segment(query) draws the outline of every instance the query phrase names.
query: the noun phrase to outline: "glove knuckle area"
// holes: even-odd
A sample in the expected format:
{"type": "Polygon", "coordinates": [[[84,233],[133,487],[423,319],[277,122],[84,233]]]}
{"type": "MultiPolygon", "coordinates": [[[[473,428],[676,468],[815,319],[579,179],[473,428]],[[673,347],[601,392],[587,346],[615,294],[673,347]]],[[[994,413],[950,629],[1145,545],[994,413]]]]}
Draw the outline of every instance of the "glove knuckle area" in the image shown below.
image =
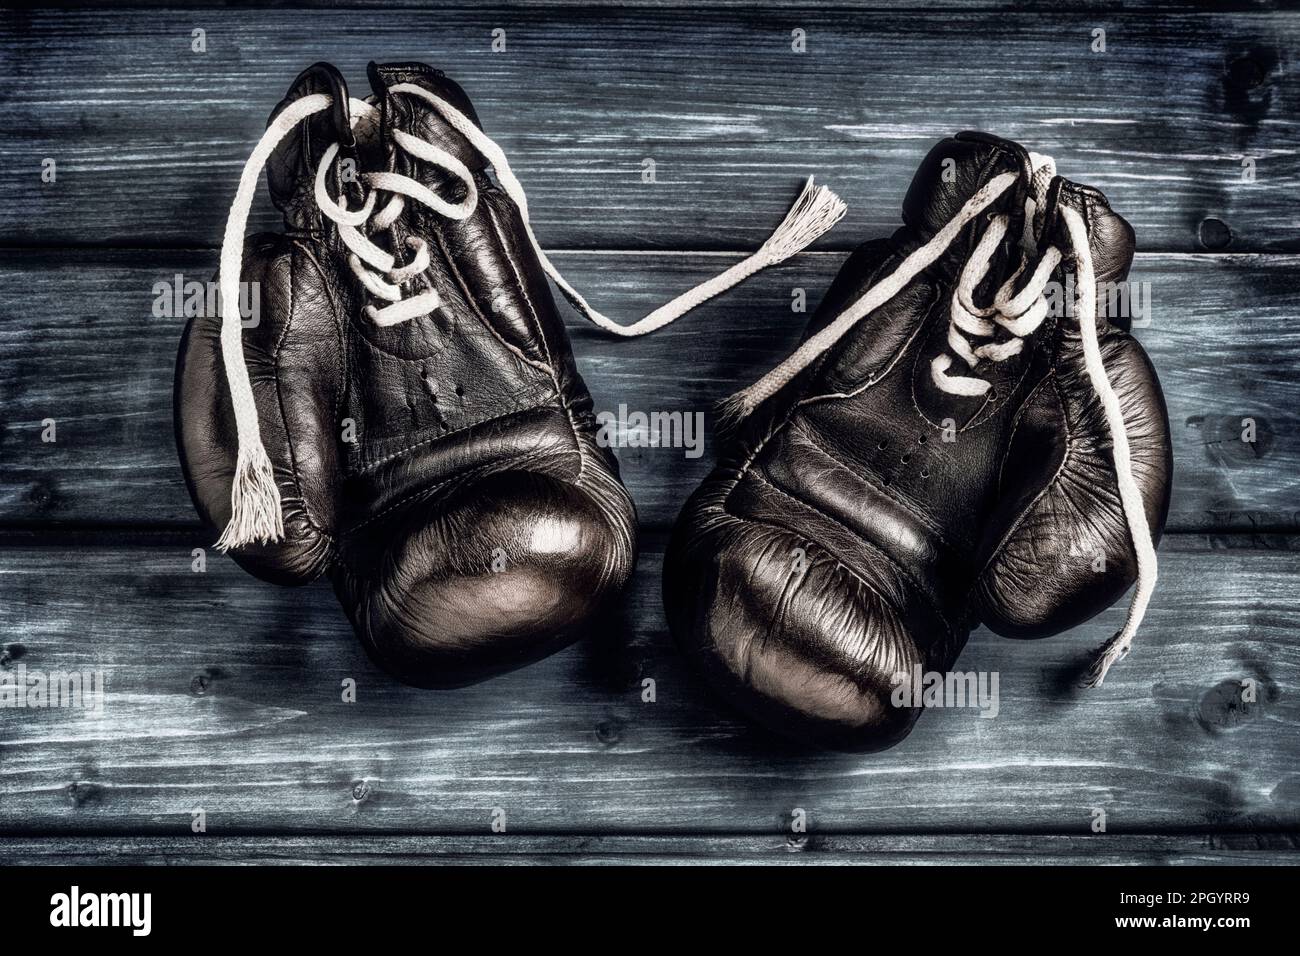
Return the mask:
{"type": "Polygon", "coordinates": [[[893,704],[897,675],[921,668],[950,666],[962,643],[895,564],[830,521],[805,524],[801,513],[796,520],[802,530],[781,526],[773,517],[740,516],[721,507],[722,495],[711,481],[687,504],[665,558],[665,601],[673,634],[707,679],[733,706],[781,734],[835,749],[864,753],[889,747],[907,735],[920,712],[893,704]]]}
{"type": "Polygon", "coordinates": [[[455,686],[473,682],[548,654],[578,636],[578,627],[624,586],[632,568],[633,533],[620,523],[624,510],[605,506],[570,480],[539,471],[512,469],[468,480],[436,497],[417,502],[344,544],[344,570],[336,578],[336,587],[373,659],[396,677],[418,686],[455,686]]]}

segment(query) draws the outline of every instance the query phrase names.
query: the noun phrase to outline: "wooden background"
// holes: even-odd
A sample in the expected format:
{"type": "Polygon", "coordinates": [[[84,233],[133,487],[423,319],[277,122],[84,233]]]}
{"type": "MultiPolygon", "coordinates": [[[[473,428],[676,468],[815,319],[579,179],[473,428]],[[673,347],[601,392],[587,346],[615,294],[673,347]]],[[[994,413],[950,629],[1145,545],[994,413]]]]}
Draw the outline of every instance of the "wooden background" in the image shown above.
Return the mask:
{"type": "MultiPolygon", "coordinates": [[[[1300,366],[1300,94],[1295,79],[1300,13],[1246,2],[1186,14],[1151,4],[1113,15],[1088,2],[902,12],[840,4],[814,9],[687,5],[419,9],[388,1],[304,10],[91,6],[0,14],[0,668],[102,669],[109,677],[105,712],[0,710],[0,861],[576,860],[1294,862],[1300,818],[1300,586],[1296,367],[1300,366]],[[286,591],[256,581],[211,550],[205,574],[191,572],[191,549],[209,546],[181,483],[171,431],[172,371],[181,322],[151,315],[155,282],[209,277],[238,173],[270,110],[299,69],[320,58],[336,63],[362,94],[369,59],[429,61],[460,81],[527,188],[537,233],[570,279],[608,313],[631,319],[755,247],[812,171],[850,204],[846,221],[810,253],[762,275],[649,340],[610,341],[570,315],[574,346],[599,408],[700,411],[788,354],[806,317],[791,313],[791,289],[806,288],[813,307],[849,248],[894,229],[910,174],[935,140],[966,127],[990,130],[1054,155],[1063,174],[1101,187],[1140,236],[1134,279],[1151,283],[1153,320],[1138,332],[1162,376],[1175,440],[1175,486],[1160,586],[1134,654],[1094,693],[1071,688],[1080,664],[1118,625],[1121,607],[1058,639],[1022,645],[977,632],[958,666],[1001,672],[1001,715],[933,711],[900,747],[875,757],[799,752],[723,713],[683,665],[666,631],[660,600],[661,549],[678,506],[709,465],[670,449],[623,449],[619,456],[644,524],[642,559],[624,607],[592,640],[527,669],[463,691],[426,692],[395,685],[366,660],[326,585],[286,591]],[[357,680],[359,701],[341,703],[340,681],[357,680]],[[207,53],[190,52],[192,29],[206,30],[207,53]],[[658,183],[641,182],[642,159],[656,160],[658,183]],[[44,158],[57,160],[57,183],[40,182],[44,158]],[[790,833],[794,809],[806,811],[808,833],[790,833]],[[656,680],[657,702],[641,702],[642,678],[656,680]],[[1094,28],[1106,30],[1106,53],[1089,52],[1094,28]],[[492,29],[506,30],[507,52],[490,51],[492,29]],[[1255,444],[1239,440],[1245,417],[1258,423],[1255,444]],[[807,53],[790,51],[794,28],[806,30],[807,53]],[[45,418],[57,421],[57,443],[40,441],[45,418]],[[191,834],[192,812],[203,809],[208,833],[191,834]],[[495,807],[506,812],[507,833],[489,829],[495,807]],[[1094,809],[1106,811],[1107,833],[1091,832],[1094,809]],[[1240,699],[1247,678],[1260,688],[1255,702],[1240,699]]],[[[263,195],[253,228],[277,226],[263,195]]]]}

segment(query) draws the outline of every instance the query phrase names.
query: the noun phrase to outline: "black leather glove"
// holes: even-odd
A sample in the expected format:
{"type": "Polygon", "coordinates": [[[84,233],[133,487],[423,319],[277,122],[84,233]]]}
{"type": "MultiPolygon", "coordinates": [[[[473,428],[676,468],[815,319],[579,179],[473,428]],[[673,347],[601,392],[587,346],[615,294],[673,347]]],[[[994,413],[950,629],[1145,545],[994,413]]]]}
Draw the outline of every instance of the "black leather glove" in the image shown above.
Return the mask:
{"type": "Polygon", "coordinates": [[[1052,162],[996,137],[963,133],[936,146],[918,171],[904,203],[904,226],[892,238],[865,244],[849,258],[813,319],[800,351],[728,404],[737,429],[713,473],[684,506],[665,559],[665,602],[672,631],[690,658],[732,704],[781,732],[851,751],[881,749],[905,737],[920,713],[916,702],[896,707],[893,692],[904,674],[948,671],[978,621],[1010,637],[1041,637],[1069,628],[1112,604],[1140,578],[1126,627],[1107,646],[1089,678],[1099,684],[1108,666],[1127,652],[1155,580],[1155,545],[1167,514],[1171,455],[1166,408],[1153,368],[1123,319],[1098,317],[1110,283],[1124,281],[1134,252],[1133,232],[1098,191],[1055,176],[1052,162]]]}
{"type": "Polygon", "coordinates": [[[226,270],[260,286],[260,317],[223,353],[221,316],[196,317],[184,333],[177,370],[175,420],[182,463],[194,502],[202,517],[226,531],[221,543],[252,574],[280,584],[302,584],[326,573],[366,648],[378,663],[406,682],[429,686],[461,685],[555,650],[630,574],[634,561],[635,515],[610,452],[598,446],[590,396],[575,366],[565,331],[518,207],[488,176],[486,159],[427,99],[394,88],[413,84],[478,124],[464,91],[440,72],[421,65],[371,66],[372,100],[351,102],[355,130],[348,125],[347,86],[334,68],[319,64],[301,75],[271,118],[279,140],[266,162],[272,199],[285,215],[285,234],[252,236],[226,270]],[[238,417],[239,364],[246,365],[253,423],[241,435],[238,417]]]}

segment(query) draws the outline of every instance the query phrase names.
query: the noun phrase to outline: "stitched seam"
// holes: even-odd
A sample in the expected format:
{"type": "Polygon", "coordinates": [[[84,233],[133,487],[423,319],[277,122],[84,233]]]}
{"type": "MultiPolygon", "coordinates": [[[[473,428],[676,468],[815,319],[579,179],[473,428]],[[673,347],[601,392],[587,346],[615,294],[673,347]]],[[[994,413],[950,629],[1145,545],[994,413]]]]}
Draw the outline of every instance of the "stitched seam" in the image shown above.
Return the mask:
{"type": "Polygon", "coordinates": [[[1068,464],[1072,461],[1075,442],[1070,426],[1059,384],[1053,374],[1053,387],[1057,394],[1058,401],[1061,405],[1063,426],[1066,432],[1065,450],[1060,464],[1054,474],[1035,497],[1021,512],[1000,541],[976,576],[973,584],[967,595],[968,601],[978,588],[984,575],[992,564],[1001,557],[1007,545],[1023,524],[1028,516],[1058,483],[1068,464]]]}
{"type": "MultiPolygon", "coordinates": [[[[364,347],[383,356],[387,359],[407,364],[416,364],[434,361],[446,351],[446,340],[439,344],[430,352],[424,355],[409,358],[396,353],[378,345],[370,340],[364,333],[359,331],[358,335],[364,347]]],[[[454,326],[459,321],[455,316],[454,310],[446,309],[446,313],[452,316],[453,328],[446,333],[449,338],[454,332],[454,326]]]]}
{"type": "Polygon", "coordinates": [[[412,450],[435,442],[445,437],[456,435],[515,416],[521,415],[539,408],[548,407],[540,403],[535,405],[509,411],[493,417],[469,424],[453,430],[440,433],[407,446],[373,461],[367,462],[358,468],[353,474],[365,474],[396,458],[400,457],[412,450]]]}
{"type": "MultiPolygon", "coordinates": [[[[922,601],[942,623],[949,638],[955,637],[947,617],[932,600],[927,590],[887,552],[870,542],[862,538],[836,518],[805,502],[801,501],[770,482],[759,473],[755,472],[752,477],[783,497],[814,511],[849,534],[883,558],[898,571],[905,580],[910,583],[922,601]]],[[[813,535],[791,529],[764,519],[757,519],[726,512],[731,518],[741,521],[749,521],[775,528],[787,533],[808,538],[829,555],[834,555],[834,550],[813,535]]],[[[835,557],[836,562],[884,603],[892,606],[877,588],[864,579],[852,568],[835,557]]],[[[895,607],[893,612],[901,617],[902,612],[895,607]]]]}
{"type": "Polygon", "coordinates": [[[1007,439],[999,462],[998,479],[999,492],[1002,488],[1006,464],[1012,445],[1020,427],[1040,389],[1051,379],[1055,379],[1055,371],[1053,367],[1034,387],[1026,397],[1013,420],[1011,431],[1007,439]]]}
{"type": "Polygon", "coordinates": [[[394,511],[433,494],[451,484],[466,481],[485,472],[504,471],[515,464],[533,457],[535,453],[530,450],[488,462],[432,485],[421,488],[411,492],[392,503],[376,514],[369,517],[359,524],[345,531],[342,536],[345,539],[353,537],[360,531],[394,511]]]}
{"type": "MultiPolygon", "coordinates": [[[[521,298],[526,306],[536,334],[546,359],[545,368],[551,378],[553,388],[569,423],[579,462],[577,473],[573,480],[577,485],[581,486],[586,474],[587,458],[577,434],[578,430],[573,411],[564,389],[562,389],[555,368],[554,358],[551,354],[535,305],[528,293],[526,285],[516,266],[512,256],[505,256],[506,262],[514,277],[521,298]]],[[[487,205],[488,219],[499,243],[503,249],[507,246],[501,226],[492,207],[487,205]]]]}
{"type": "MultiPolygon", "coordinates": [[[[815,451],[824,456],[831,465],[870,486],[884,497],[896,503],[914,517],[938,538],[940,543],[954,551],[958,550],[946,538],[943,532],[912,504],[889,492],[869,475],[855,473],[837,459],[823,446],[815,438],[805,425],[795,424],[791,430],[797,429],[807,442],[815,451]]],[[[774,483],[771,478],[768,483],[774,483]]]]}
{"type": "MultiPolygon", "coordinates": [[[[851,390],[806,397],[797,402],[797,406],[824,400],[849,398],[858,396],[877,384],[891,374],[902,358],[913,345],[917,337],[925,327],[935,307],[939,305],[941,297],[936,291],[924,314],[902,345],[884,368],[857,387],[851,390]]],[[[873,275],[873,281],[885,267],[883,262],[873,275]]],[[[823,355],[822,362],[826,361],[827,355],[823,355]]],[[[870,313],[859,322],[869,317],[870,313]]]]}
{"type": "Polygon", "coordinates": [[[281,424],[283,428],[289,457],[290,471],[296,496],[302,504],[303,514],[312,530],[325,539],[332,557],[334,550],[334,536],[322,528],[314,518],[303,490],[297,462],[294,439],[287,420],[282,383],[280,358],[283,346],[296,319],[296,291],[295,270],[291,249],[288,257],[289,273],[289,317],[276,342],[272,356],[275,369],[276,394],[281,424]]]}
{"type": "MultiPolygon", "coordinates": [[[[808,396],[795,400],[786,411],[782,419],[770,426],[767,434],[758,441],[750,453],[739,464],[736,476],[721,503],[724,508],[730,500],[730,496],[744,476],[751,468],[755,460],[775,437],[789,425],[795,413],[804,406],[823,401],[855,397],[881,381],[890,373],[913,343],[925,324],[924,320],[918,322],[916,327],[903,345],[881,372],[851,392],[830,393],[817,396],[808,396]]],[[[884,268],[886,262],[898,256],[891,252],[889,257],[879,265],[872,275],[873,280],[884,268]]],[[[812,375],[818,374],[827,359],[827,355],[822,355],[812,375]]]]}
{"type": "MultiPolygon", "coordinates": [[[[483,323],[501,343],[521,360],[535,368],[539,367],[550,375],[557,392],[560,391],[553,360],[534,306],[528,295],[527,288],[511,255],[504,255],[504,261],[514,277],[519,294],[528,307],[528,311],[545,358],[545,362],[539,363],[524,354],[517,348],[504,340],[485,318],[483,323]]],[[[488,221],[502,250],[507,249],[503,230],[491,205],[487,203],[486,208],[488,221]]]]}
{"type": "Polygon", "coordinates": [[[341,406],[346,389],[346,348],[343,324],[341,319],[342,311],[339,305],[335,290],[332,285],[323,281],[324,271],[314,253],[305,243],[297,243],[301,251],[311,260],[322,280],[322,285],[331,304],[336,333],[341,357],[345,363],[345,374],[340,376],[334,391],[334,422],[338,421],[338,413],[341,406]]]}

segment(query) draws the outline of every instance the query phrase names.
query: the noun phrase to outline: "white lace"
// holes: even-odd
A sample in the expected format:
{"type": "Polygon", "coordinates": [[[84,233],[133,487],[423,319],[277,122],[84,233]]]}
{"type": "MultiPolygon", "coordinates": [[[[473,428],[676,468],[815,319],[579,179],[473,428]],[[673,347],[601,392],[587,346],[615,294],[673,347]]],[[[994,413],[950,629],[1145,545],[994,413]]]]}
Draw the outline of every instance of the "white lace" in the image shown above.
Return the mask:
{"type": "MultiPolygon", "coordinates": [[[[279,493],[260,435],[258,416],[243,354],[238,294],[244,237],[258,176],[277,145],[297,124],[333,104],[328,94],[311,94],[294,101],[273,119],[246,162],[226,225],[219,270],[222,301],[221,346],[236,419],[239,446],[232,489],[232,516],[216,545],[221,551],[256,542],[278,542],[284,535],[279,493]]],[[[379,326],[391,326],[428,314],[442,305],[436,289],[428,287],[407,298],[401,288],[422,276],[429,266],[428,248],[419,237],[407,238],[411,261],[399,265],[394,255],[375,244],[370,237],[391,227],[411,199],[455,221],[472,215],[478,196],[473,175],[459,159],[431,143],[394,129],[393,142],[411,155],[441,168],[465,184],[466,196],[457,204],[448,203],[417,181],[393,172],[367,172],[359,177],[370,189],[361,208],[353,211],[327,194],[326,178],[339,149],[336,143],[324,152],[315,177],[315,197],[322,214],[337,225],[340,238],[349,250],[348,266],[367,292],[387,305],[365,307],[366,315],[379,326]],[[376,213],[377,193],[391,193],[391,198],[376,213]]],[[[487,160],[505,192],[516,203],[525,229],[540,263],[568,300],[591,322],[615,335],[636,336],[656,330],[765,267],[795,255],[843,218],[846,206],[826,186],[815,187],[812,176],[784,220],[757,252],[630,325],[621,325],[594,309],[562,276],[543,251],[531,228],[525,194],[500,147],[455,107],[416,84],[394,84],[388,92],[415,96],[427,102],[487,160]]],[[[373,105],[350,97],[349,108],[352,125],[378,112],[373,105]]]]}
{"type": "MultiPolygon", "coordinates": [[[[368,293],[392,304],[379,308],[368,304],[364,313],[378,325],[387,327],[429,314],[442,304],[436,290],[430,287],[411,298],[404,298],[401,285],[422,275],[431,264],[426,243],[417,236],[407,236],[406,245],[414,253],[409,263],[398,265],[394,256],[374,243],[368,236],[388,230],[401,215],[408,197],[452,220],[463,220],[473,213],[478,199],[477,187],[468,168],[457,157],[401,130],[391,130],[395,143],[407,152],[450,173],[465,185],[465,198],[455,205],[447,202],[419,182],[401,174],[385,172],[365,172],[359,178],[371,188],[360,211],[349,212],[344,201],[336,204],[327,192],[326,179],[340,145],[332,144],[321,157],[315,180],[315,198],[322,213],[337,225],[340,238],[349,250],[348,265],[368,293]],[[379,190],[393,194],[378,214],[373,212],[379,190]],[[367,233],[357,228],[366,224],[367,233]]],[[[378,112],[372,105],[352,99],[353,122],[378,112]]]]}
{"type": "MultiPolygon", "coordinates": [[[[1008,215],[995,215],[961,270],[951,301],[947,345],[971,369],[982,361],[1001,362],[1022,351],[1024,338],[1038,329],[1049,311],[1043,289],[1065,256],[1054,245],[1045,249],[1024,286],[1016,293],[1015,284],[1038,252],[1034,228],[1055,168],[1050,158],[1032,154],[1034,195],[1026,200],[1019,266],[997,291],[991,306],[976,306],[973,295],[987,275],[993,256],[1004,240],[1011,221],[1008,215]],[[972,346],[967,336],[989,338],[1000,327],[1010,334],[1004,341],[972,346]]],[[[1121,504],[1138,562],[1137,586],[1123,627],[1102,647],[1084,679],[1085,686],[1101,686],[1110,667],[1128,653],[1153,593],[1157,577],[1157,559],[1140,492],[1133,473],[1130,449],[1121,406],[1107,375],[1100,351],[1096,323],[1096,283],[1086,226],[1077,211],[1062,207],[1077,275],[1075,314],[1079,322],[1086,372],[1105,410],[1121,504]]],[[[972,221],[1018,180],[1018,174],[1008,172],[995,177],[978,190],[943,228],[766,376],[724,401],[720,415],[732,427],[799,374],[863,318],[895,296],[948,249],[966,225],[972,221]]],[[[978,397],[992,386],[981,378],[950,374],[954,358],[944,352],[931,361],[931,375],[937,387],[948,394],[978,397]]]]}

